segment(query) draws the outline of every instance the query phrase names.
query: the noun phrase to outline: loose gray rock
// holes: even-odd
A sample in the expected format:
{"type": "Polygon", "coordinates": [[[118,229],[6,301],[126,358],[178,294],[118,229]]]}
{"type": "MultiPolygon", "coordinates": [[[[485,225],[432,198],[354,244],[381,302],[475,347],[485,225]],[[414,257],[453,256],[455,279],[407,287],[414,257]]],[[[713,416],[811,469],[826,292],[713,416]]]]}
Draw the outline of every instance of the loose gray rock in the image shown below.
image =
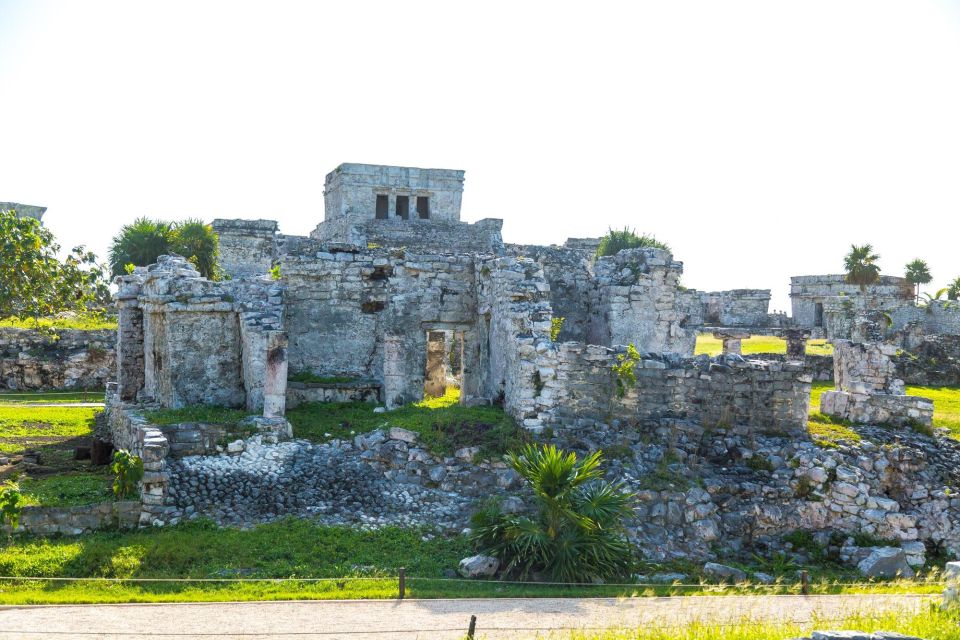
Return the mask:
{"type": "Polygon", "coordinates": [[[462,577],[473,579],[480,578],[489,578],[495,575],[499,567],[499,561],[496,557],[481,555],[477,555],[460,560],[458,571],[462,577]]]}
{"type": "Polygon", "coordinates": [[[869,556],[858,564],[858,569],[865,577],[893,578],[898,576],[910,578],[915,575],[907,560],[906,554],[902,549],[893,547],[879,547],[873,549],[869,556]]]}
{"type": "Polygon", "coordinates": [[[705,564],[703,568],[704,574],[708,577],[719,580],[728,580],[734,582],[741,582],[747,580],[747,574],[741,570],[733,567],[711,562],[705,564]]]}

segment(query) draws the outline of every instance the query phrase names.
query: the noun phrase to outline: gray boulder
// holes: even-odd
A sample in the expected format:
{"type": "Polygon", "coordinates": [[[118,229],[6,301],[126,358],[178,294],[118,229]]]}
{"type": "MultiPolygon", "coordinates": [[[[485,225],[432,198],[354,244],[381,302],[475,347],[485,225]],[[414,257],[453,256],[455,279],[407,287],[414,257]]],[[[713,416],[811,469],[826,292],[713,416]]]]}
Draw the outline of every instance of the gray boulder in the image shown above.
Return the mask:
{"type": "Polygon", "coordinates": [[[499,560],[494,557],[482,555],[477,555],[460,560],[458,571],[462,577],[474,579],[479,578],[489,578],[495,575],[499,567],[499,560]]]}
{"type": "Polygon", "coordinates": [[[907,557],[903,549],[892,547],[875,547],[870,554],[858,564],[858,569],[865,577],[884,578],[893,578],[898,576],[908,578],[914,577],[914,572],[907,561],[907,557]]]}
{"type": "Polygon", "coordinates": [[[722,580],[736,582],[741,582],[747,580],[747,574],[743,571],[739,569],[716,563],[710,563],[704,564],[703,571],[706,576],[718,580],[722,580]]]}
{"type": "Polygon", "coordinates": [[[955,582],[960,581],[960,562],[955,561],[946,563],[944,571],[944,579],[949,582],[955,582]]]}

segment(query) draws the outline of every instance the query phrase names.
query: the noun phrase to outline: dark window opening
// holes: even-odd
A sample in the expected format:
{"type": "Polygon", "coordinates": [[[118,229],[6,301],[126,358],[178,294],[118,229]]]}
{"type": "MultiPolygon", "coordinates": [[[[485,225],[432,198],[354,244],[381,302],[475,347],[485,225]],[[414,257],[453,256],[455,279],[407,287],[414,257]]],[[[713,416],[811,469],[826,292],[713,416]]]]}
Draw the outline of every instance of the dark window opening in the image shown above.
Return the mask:
{"type": "Polygon", "coordinates": [[[397,196],[396,201],[396,212],[397,216],[405,220],[409,218],[409,196],[397,196]]]}
{"type": "Polygon", "coordinates": [[[430,215],[429,208],[429,198],[424,196],[418,196],[416,206],[417,204],[417,212],[420,219],[429,219],[430,215]]]}
{"type": "Polygon", "coordinates": [[[388,219],[388,195],[376,195],[376,219],[388,219]]]}
{"type": "Polygon", "coordinates": [[[815,303],[815,327],[823,327],[824,319],[824,308],[823,304],[818,302],[819,303],[815,303]]]}

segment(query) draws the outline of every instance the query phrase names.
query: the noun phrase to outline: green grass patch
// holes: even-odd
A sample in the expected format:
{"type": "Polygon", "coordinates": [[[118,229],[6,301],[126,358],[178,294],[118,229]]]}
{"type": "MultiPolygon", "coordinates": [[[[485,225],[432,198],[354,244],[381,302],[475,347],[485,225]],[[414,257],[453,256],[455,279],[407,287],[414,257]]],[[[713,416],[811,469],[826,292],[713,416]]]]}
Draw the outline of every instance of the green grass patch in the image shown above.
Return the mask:
{"type": "Polygon", "coordinates": [[[71,316],[60,318],[42,318],[36,321],[31,319],[25,320],[10,318],[0,319],[0,328],[8,328],[35,329],[39,328],[46,329],[111,330],[117,328],[116,318],[103,317],[71,316]]]}
{"type": "Polygon", "coordinates": [[[113,499],[112,485],[113,477],[106,466],[93,471],[85,472],[75,472],[58,475],[46,476],[34,479],[29,478],[20,482],[21,489],[28,505],[59,507],[75,506],[99,503],[113,499]]]}
{"type": "Polygon", "coordinates": [[[0,406],[0,452],[10,454],[21,453],[26,449],[44,445],[48,446],[64,441],[91,435],[95,416],[99,409],[91,408],[0,406]]]}
{"type": "Polygon", "coordinates": [[[42,392],[8,391],[0,392],[0,406],[9,405],[58,404],[90,402],[104,402],[104,389],[96,390],[61,392],[42,392]]]}
{"type": "Polygon", "coordinates": [[[184,423],[203,423],[233,426],[251,414],[243,410],[217,406],[191,406],[175,409],[162,409],[145,412],[144,417],[153,424],[161,426],[184,423]]]}
{"type": "Polygon", "coordinates": [[[300,372],[289,376],[288,380],[295,382],[325,384],[339,384],[350,383],[356,381],[357,377],[339,376],[321,376],[308,371],[306,372],[300,372]]]}
{"type": "Polygon", "coordinates": [[[934,401],[934,407],[933,426],[946,428],[950,430],[954,437],[960,438],[960,387],[930,387],[908,386],[906,390],[907,395],[926,397],[934,401]]]}
{"type": "MultiPolygon", "coordinates": [[[[741,344],[741,348],[743,355],[759,354],[763,353],[786,354],[786,340],[773,336],[752,336],[751,338],[743,340],[741,344]]],[[[695,351],[696,355],[706,354],[712,356],[720,355],[722,351],[722,341],[709,333],[700,333],[697,338],[695,351]]],[[[807,355],[833,355],[833,347],[826,340],[818,339],[816,340],[808,340],[806,351],[807,355]]]]}
{"type": "Polygon", "coordinates": [[[384,413],[375,413],[373,404],[356,402],[346,403],[310,403],[301,405],[287,412],[287,417],[293,426],[295,437],[321,442],[333,439],[350,439],[355,435],[379,429],[398,427],[417,432],[423,445],[437,455],[449,455],[459,448],[470,446],[479,446],[483,457],[496,457],[525,443],[527,435],[502,409],[494,407],[466,407],[459,404],[459,390],[449,388],[447,394],[440,398],[428,398],[423,401],[384,413]]]}

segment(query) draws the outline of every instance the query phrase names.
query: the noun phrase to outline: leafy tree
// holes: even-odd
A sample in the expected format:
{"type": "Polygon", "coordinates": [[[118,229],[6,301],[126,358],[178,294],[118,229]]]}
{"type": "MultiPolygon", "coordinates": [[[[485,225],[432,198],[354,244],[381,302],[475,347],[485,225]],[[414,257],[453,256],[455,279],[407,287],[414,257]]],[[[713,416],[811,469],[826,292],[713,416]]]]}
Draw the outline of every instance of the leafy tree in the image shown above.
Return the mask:
{"type": "Polygon", "coordinates": [[[652,235],[644,234],[638,235],[631,229],[627,227],[621,230],[608,229],[608,232],[601,240],[596,253],[597,257],[614,255],[624,249],[640,248],[649,247],[671,251],[670,247],[665,243],[658,240],[652,235]]]}
{"type": "Polygon", "coordinates": [[[930,283],[932,278],[928,264],[924,260],[917,258],[908,263],[905,267],[905,276],[907,281],[915,285],[916,289],[916,299],[919,303],[920,291],[920,285],[930,283]]]}
{"type": "Polygon", "coordinates": [[[880,270],[878,263],[880,256],[874,253],[872,245],[866,244],[861,246],[851,245],[851,249],[844,259],[844,268],[846,272],[846,282],[859,285],[861,292],[865,293],[867,286],[873,284],[879,280],[880,270]]]}
{"type": "Polygon", "coordinates": [[[471,539],[478,549],[499,558],[506,573],[518,572],[524,578],[532,572],[546,572],[554,580],[566,582],[583,582],[625,575],[632,562],[631,548],[626,539],[624,522],[632,513],[633,494],[626,491],[621,483],[608,483],[600,470],[601,451],[580,460],[574,452],[563,452],[553,445],[531,445],[508,456],[509,465],[527,482],[535,497],[537,508],[535,515],[504,514],[494,502],[473,515],[471,539]]]}
{"type": "Polygon", "coordinates": [[[947,296],[949,300],[955,301],[960,299],[960,277],[957,277],[950,283],[947,289],[947,296]]]}
{"type": "Polygon", "coordinates": [[[218,238],[212,227],[197,219],[188,219],[174,223],[142,217],[136,219],[133,223],[123,226],[118,234],[113,238],[109,253],[110,266],[113,275],[122,275],[128,272],[128,265],[145,266],[155,263],[159,256],[172,253],[186,257],[204,277],[213,278],[218,277],[218,238]]]}
{"type": "Polygon", "coordinates": [[[25,501],[18,484],[8,481],[0,486],[0,525],[7,521],[10,525],[14,531],[19,525],[19,521],[25,501]]]}
{"type": "Polygon", "coordinates": [[[97,262],[96,256],[81,246],[75,247],[61,260],[58,256],[61,248],[50,231],[33,218],[19,217],[13,210],[0,212],[0,317],[35,321],[65,313],[89,314],[102,312],[109,299],[109,290],[104,270],[97,262]]]}

